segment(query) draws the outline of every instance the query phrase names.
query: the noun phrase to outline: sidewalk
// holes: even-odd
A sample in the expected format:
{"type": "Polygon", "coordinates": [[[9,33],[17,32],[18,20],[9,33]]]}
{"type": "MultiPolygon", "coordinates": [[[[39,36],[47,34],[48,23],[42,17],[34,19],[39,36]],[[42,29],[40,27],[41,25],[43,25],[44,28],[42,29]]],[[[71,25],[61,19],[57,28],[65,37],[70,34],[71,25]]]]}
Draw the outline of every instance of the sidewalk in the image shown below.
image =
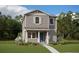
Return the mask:
{"type": "Polygon", "coordinates": [[[41,44],[41,45],[48,49],[51,53],[59,53],[56,49],[52,47],[47,45],[48,44],[42,43],[41,44]]]}

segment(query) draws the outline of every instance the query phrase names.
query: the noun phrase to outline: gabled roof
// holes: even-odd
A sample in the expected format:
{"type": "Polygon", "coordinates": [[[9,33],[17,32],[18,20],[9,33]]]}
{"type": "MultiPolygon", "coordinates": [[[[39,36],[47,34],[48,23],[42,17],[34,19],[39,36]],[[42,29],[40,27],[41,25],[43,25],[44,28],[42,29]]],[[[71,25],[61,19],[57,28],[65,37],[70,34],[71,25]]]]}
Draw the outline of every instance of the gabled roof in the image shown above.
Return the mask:
{"type": "Polygon", "coordinates": [[[35,11],[40,12],[52,17],[56,17],[58,16],[48,14],[48,13],[38,10],[34,10],[30,12],[29,12],[23,15],[27,15],[33,12],[37,12],[35,11]]]}

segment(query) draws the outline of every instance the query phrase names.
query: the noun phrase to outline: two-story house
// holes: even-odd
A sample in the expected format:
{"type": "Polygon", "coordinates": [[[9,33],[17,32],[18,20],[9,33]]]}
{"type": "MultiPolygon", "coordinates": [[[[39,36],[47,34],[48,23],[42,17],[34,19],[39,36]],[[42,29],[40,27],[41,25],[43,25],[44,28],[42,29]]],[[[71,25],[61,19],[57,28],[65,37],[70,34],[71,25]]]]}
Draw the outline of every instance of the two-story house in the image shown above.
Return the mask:
{"type": "Polygon", "coordinates": [[[33,42],[37,43],[44,42],[47,44],[51,42],[56,42],[57,40],[56,32],[57,30],[57,25],[56,16],[53,16],[39,10],[36,10],[32,11],[28,13],[24,14],[23,20],[22,23],[22,38],[26,43],[29,42],[33,42]]]}

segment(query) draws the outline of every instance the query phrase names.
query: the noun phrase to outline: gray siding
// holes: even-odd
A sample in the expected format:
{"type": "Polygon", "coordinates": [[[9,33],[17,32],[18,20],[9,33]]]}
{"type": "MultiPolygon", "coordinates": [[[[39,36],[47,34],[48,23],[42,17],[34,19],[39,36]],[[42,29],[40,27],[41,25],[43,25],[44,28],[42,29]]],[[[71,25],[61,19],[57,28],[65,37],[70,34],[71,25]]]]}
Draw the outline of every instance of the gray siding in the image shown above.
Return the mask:
{"type": "Polygon", "coordinates": [[[55,29],[55,24],[51,25],[53,24],[49,24],[49,29],[55,29]]]}
{"type": "Polygon", "coordinates": [[[55,34],[55,30],[50,30],[49,33],[49,42],[52,43],[53,43],[53,39],[54,41],[53,37],[55,34]]]}
{"type": "Polygon", "coordinates": [[[35,16],[40,16],[41,18],[41,24],[37,25],[38,24],[34,24],[33,17],[36,15],[29,15],[31,16],[26,16],[26,28],[29,29],[48,29],[49,27],[49,16],[47,15],[37,15],[35,16]]]}

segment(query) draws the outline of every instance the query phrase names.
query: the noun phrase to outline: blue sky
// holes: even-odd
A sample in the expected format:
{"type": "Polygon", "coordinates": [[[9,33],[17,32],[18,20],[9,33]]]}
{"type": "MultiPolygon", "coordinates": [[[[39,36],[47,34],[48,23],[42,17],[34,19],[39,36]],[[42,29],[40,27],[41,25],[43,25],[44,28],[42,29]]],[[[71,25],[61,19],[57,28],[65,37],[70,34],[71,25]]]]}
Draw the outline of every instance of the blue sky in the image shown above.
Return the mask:
{"type": "Polygon", "coordinates": [[[79,5],[26,5],[22,6],[25,7],[30,10],[35,10],[36,9],[44,11],[48,13],[56,15],[62,12],[66,12],[70,11],[75,12],[79,12],[79,5]]]}
{"type": "Polygon", "coordinates": [[[37,10],[35,9],[39,10],[49,13],[49,14],[58,15],[62,12],[66,12],[70,11],[75,12],[79,12],[79,5],[0,5],[0,12],[5,15],[9,15],[13,17],[13,18],[18,15],[23,15],[28,12],[32,10],[37,10]]]}

